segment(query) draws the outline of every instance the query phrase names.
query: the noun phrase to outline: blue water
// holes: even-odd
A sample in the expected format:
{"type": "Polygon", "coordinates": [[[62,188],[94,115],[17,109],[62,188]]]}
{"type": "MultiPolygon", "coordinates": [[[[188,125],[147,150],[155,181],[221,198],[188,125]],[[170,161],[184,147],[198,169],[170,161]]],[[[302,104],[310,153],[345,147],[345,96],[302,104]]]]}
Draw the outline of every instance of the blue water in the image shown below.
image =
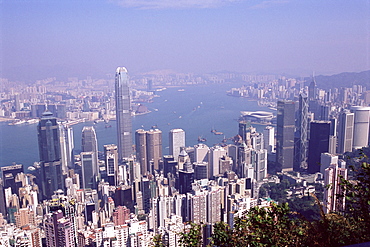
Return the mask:
{"type": "MultiPolygon", "coordinates": [[[[211,146],[221,142],[224,137],[228,138],[234,136],[238,133],[238,124],[237,120],[240,115],[240,111],[253,111],[257,110],[272,111],[265,107],[259,107],[255,101],[249,101],[244,98],[231,97],[226,95],[226,91],[234,87],[239,87],[243,84],[225,84],[223,85],[187,86],[183,92],[178,91],[179,88],[169,88],[160,92],[155,93],[161,97],[154,98],[154,102],[145,104],[152,112],[148,114],[133,117],[133,133],[140,128],[147,130],[156,125],[162,132],[163,153],[168,154],[169,133],[170,129],[177,128],[181,128],[185,130],[186,134],[186,145],[191,146],[197,144],[198,135],[207,139],[206,145],[211,146]],[[215,135],[211,133],[211,129],[215,129],[224,133],[224,135],[215,135]]],[[[37,140],[37,124],[27,125],[8,126],[7,123],[0,123],[0,166],[8,165],[14,162],[22,164],[26,167],[39,160],[37,140]]],[[[103,145],[107,144],[116,143],[116,121],[110,121],[111,128],[105,128],[105,123],[101,123],[95,124],[91,122],[81,123],[73,126],[75,146],[77,153],[81,148],[81,134],[83,126],[95,126],[97,134],[99,149],[103,150],[103,145]]],[[[260,126],[256,125],[257,131],[262,131],[265,126],[260,126]]]]}

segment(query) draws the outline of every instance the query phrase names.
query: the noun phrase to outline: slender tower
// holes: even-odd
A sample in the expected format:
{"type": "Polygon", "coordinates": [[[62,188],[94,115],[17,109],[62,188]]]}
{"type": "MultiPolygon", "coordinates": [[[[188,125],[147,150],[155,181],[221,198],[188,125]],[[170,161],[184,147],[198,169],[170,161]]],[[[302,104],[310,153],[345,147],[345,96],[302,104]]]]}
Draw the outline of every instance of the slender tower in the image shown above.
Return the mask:
{"type": "Polygon", "coordinates": [[[116,71],[115,84],[116,115],[117,130],[118,144],[118,154],[120,162],[124,157],[129,157],[132,153],[132,127],[130,107],[130,95],[128,83],[129,83],[127,69],[124,67],[118,67],[116,71]]]}
{"type": "Polygon", "coordinates": [[[276,149],[276,163],[282,167],[282,171],[293,171],[294,144],[294,139],[295,117],[295,102],[291,101],[278,101],[277,106],[277,126],[276,149]]]}
{"type": "Polygon", "coordinates": [[[295,159],[294,164],[295,162],[294,168],[295,170],[306,169],[307,167],[307,163],[308,141],[308,97],[303,93],[302,92],[299,96],[299,106],[296,123],[296,137],[297,139],[295,145],[296,145],[295,150],[295,159]]]}

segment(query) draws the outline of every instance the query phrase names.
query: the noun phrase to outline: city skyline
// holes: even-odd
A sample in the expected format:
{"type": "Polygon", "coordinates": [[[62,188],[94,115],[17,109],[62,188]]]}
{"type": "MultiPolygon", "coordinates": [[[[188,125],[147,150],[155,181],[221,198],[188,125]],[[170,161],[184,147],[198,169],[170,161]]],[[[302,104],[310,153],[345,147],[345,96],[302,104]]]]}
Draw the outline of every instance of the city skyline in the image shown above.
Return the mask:
{"type": "Polygon", "coordinates": [[[308,2],[287,0],[267,1],[223,1],[219,0],[197,1],[178,1],[174,3],[166,1],[100,1],[91,2],[85,1],[74,2],[20,1],[5,1],[1,3],[3,20],[1,28],[2,40],[1,56],[2,62],[0,76],[15,80],[34,80],[52,76],[63,77],[104,75],[111,72],[111,68],[123,63],[133,74],[161,70],[172,70],[181,73],[207,73],[227,70],[231,71],[261,73],[288,73],[296,75],[323,74],[333,74],[345,71],[361,71],[370,69],[369,49],[370,45],[370,1],[320,1],[308,2]],[[16,73],[20,69],[24,73],[16,73]]]}

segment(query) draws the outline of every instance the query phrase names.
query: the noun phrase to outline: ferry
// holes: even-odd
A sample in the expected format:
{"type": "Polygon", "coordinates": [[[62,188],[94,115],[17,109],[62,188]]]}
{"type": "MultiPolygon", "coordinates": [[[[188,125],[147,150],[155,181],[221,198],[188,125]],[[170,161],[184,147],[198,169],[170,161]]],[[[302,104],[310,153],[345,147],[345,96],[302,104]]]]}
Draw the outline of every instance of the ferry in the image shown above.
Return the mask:
{"type": "Polygon", "coordinates": [[[205,142],[208,140],[206,138],[199,136],[198,137],[198,142],[205,142]]]}
{"type": "Polygon", "coordinates": [[[26,120],[16,120],[12,122],[7,125],[19,125],[27,123],[26,122],[26,120]]]}
{"type": "Polygon", "coordinates": [[[34,124],[39,122],[39,119],[29,119],[28,121],[27,119],[27,124],[34,124]]]}

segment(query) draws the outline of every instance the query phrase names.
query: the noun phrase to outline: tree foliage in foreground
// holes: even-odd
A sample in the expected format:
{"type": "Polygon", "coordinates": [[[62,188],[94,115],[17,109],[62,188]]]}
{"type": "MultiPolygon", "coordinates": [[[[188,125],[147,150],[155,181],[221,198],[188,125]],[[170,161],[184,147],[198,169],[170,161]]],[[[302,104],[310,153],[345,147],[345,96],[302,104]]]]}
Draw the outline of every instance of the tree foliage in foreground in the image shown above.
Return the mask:
{"type": "MultiPolygon", "coordinates": [[[[363,161],[361,165],[357,165],[353,172],[354,176],[351,180],[342,179],[341,186],[344,192],[342,195],[346,197],[347,209],[345,212],[331,212],[325,215],[317,198],[315,199],[320,212],[320,219],[308,220],[303,216],[290,210],[288,203],[284,203],[279,205],[273,203],[270,207],[262,208],[255,207],[240,217],[236,217],[232,227],[224,222],[218,222],[213,227],[213,233],[211,239],[212,246],[218,246],[222,247],[231,246],[313,246],[341,246],[366,242],[370,242],[370,164],[363,161]]],[[[181,243],[185,246],[201,246],[201,226],[191,222],[191,227],[189,231],[182,234],[181,243]]]]}

